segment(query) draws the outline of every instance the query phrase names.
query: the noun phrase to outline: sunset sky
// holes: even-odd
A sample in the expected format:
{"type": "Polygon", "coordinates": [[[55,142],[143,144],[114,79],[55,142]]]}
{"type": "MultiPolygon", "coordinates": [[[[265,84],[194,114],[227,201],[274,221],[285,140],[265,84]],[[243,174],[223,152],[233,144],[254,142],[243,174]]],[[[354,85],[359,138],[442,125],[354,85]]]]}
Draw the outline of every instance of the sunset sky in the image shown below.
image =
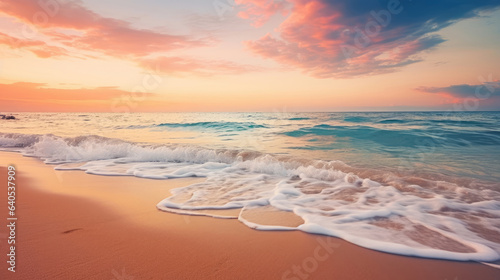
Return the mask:
{"type": "Polygon", "coordinates": [[[418,0],[274,0],[195,0],[173,1],[147,0],[140,1],[56,0],[0,0],[0,111],[151,112],[192,111],[310,111],[454,110],[500,110],[500,0],[418,0]]]}

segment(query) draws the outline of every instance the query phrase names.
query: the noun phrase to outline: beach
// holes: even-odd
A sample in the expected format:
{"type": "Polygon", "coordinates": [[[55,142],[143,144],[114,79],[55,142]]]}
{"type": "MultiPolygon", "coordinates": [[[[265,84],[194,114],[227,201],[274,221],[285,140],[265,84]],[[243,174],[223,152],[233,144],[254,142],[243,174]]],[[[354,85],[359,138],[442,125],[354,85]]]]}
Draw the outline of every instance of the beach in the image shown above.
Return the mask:
{"type": "MultiPolygon", "coordinates": [[[[170,189],[203,180],[199,178],[188,178],[165,180],[156,180],[128,177],[90,175],[80,171],[55,171],[51,165],[46,165],[37,159],[14,153],[0,152],[0,179],[7,183],[7,166],[14,164],[17,171],[16,214],[18,218],[16,230],[16,272],[7,271],[6,238],[1,238],[2,260],[1,279],[499,279],[500,270],[475,262],[458,262],[399,256],[366,249],[337,238],[315,235],[297,231],[260,231],[249,228],[237,220],[182,215],[163,212],[153,206],[169,194],[170,189]]],[[[7,206],[6,190],[0,194],[0,202],[7,206]]],[[[2,227],[1,237],[6,237],[6,227],[2,227]]],[[[6,222],[7,210],[2,212],[2,219],[6,222]]]]}
{"type": "Polygon", "coordinates": [[[114,1],[0,0],[0,210],[0,279],[71,279],[137,280],[142,279],[375,280],[500,280],[500,100],[499,51],[500,1],[395,1],[310,0],[114,1]]]}

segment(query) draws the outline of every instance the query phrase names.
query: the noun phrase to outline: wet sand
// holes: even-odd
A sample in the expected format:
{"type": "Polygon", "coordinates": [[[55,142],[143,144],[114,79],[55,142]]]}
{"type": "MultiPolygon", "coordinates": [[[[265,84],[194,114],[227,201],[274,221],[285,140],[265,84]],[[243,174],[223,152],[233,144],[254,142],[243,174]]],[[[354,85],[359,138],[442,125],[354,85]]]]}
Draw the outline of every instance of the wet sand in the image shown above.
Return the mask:
{"type": "Polygon", "coordinates": [[[198,178],[166,180],[154,180],[129,177],[110,177],[89,175],[79,171],[55,171],[52,166],[44,164],[38,160],[13,153],[0,152],[0,181],[3,186],[0,195],[0,219],[7,225],[7,165],[14,164],[17,170],[16,179],[17,188],[16,193],[16,272],[7,271],[7,226],[0,227],[0,279],[295,279],[461,279],[500,279],[500,270],[478,263],[445,261],[398,256],[365,249],[336,238],[312,235],[296,231],[259,231],[251,229],[234,219],[221,219],[173,214],[159,211],[155,207],[158,202],[169,195],[168,190],[203,180],[198,178]]]}

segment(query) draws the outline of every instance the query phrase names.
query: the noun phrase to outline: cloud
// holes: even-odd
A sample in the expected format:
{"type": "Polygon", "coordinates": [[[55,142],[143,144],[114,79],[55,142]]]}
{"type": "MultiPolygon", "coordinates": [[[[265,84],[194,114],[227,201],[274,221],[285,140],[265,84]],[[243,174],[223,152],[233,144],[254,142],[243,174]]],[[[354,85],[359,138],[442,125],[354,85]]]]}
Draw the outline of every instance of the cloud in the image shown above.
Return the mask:
{"type": "Polygon", "coordinates": [[[140,66],[147,69],[156,69],[156,72],[174,75],[194,74],[196,75],[203,76],[226,75],[239,74],[258,71],[261,68],[253,66],[240,64],[227,61],[215,60],[203,60],[192,58],[170,57],[161,56],[161,57],[144,59],[139,62],[140,66]]]}
{"type": "Polygon", "coordinates": [[[281,13],[285,16],[289,11],[290,7],[289,3],[283,0],[235,0],[235,3],[240,6],[241,10],[238,14],[238,16],[244,19],[250,19],[253,23],[254,26],[259,27],[261,26],[270,19],[270,17],[277,13],[281,13]]]}
{"type": "MultiPolygon", "coordinates": [[[[80,88],[68,89],[52,88],[43,83],[17,82],[18,83],[4,84],[0,84],[0,92],[4,93],[0,98],[0,100],[6,101],[7,100],[27,100],[31,101],[42,100],[68,101],[89,100],[98,100],[103,101],[110,100],[132,93],[127,91],[121,90],[115,87],[80,88]]],[[[147,92],[146,96],[152,96],[153,94],[147,92]]]]}
{"type": "MultiPolygon", "coordinates": [[[[120,109],[125,105],[131,107],[140,105],[132,99],[136,93],[127,91],[114,87],[76,88],[54,88],[42,83],[18,82],[9,84],[0,84],[0,111],[14,112],[15,111],[48,112],[77,112],[81,111],[96,112],[108,112],[120,109]]],[[[152,108],[157,108],[169,103],[162,103],[155,100],[158,96],[151,93],[145,93],[140,96],[146,98],[139,104],[145,109],[152,108]]]]}
{"type": "Polygon", "coordinates": [[[42,41],[16,38],[0,32],[0,44],[5,45],[13,49],[24,49],[29,51],[41,58],[45,58],[54,57],[65,56],[69,54],[66,49],[60,47],[48,45],[48,44],[42,41]]]}
{"type": "Polygon", "coordinates": [[[491,97],[496,97],[500,96],[500,81],[494,81],[492,82],[487,82],[482,84],[474,85],[465,84],[457,85],[453,85],[445,87],[425,87],[423,86],[415,89],[422,92],[433,93],[438,93],[452,96],[458,98],[468,98],[485,99],[491,97]]]}
{"type": "MultiPolygon", "coordinates": [[[[247,66],[227,61],[210,61],[193,58],[165,56],[175,50],[206,46],[214,42],[214,39],[210,36],[202,38],[193,38],[189,36],[174,35],[156,32],[149,30],[132,28],[130,23],[122,20],[104,17],[84,7],[81,1],[63,1],[47,0],[43,1],[29,0],[0,0],[0,12],[15,18],[29,26],[33,26],[46,38],[69,49],[86,52],[91,51],[111,56],[130,60],[142,67],[148,68],[153,64],[160,72],[170,74],[192,74],[208,76],[218,74],[236,74],[251,71],[255,71],[255,67],[247,66]]],[[[25,49],[43,58],[66,55],[70,55],[66,49],[60,47],[52,46],[42,40],[21,39],[0,33],[0,43],[13,48],[25,49]]],[[[33,32],[24,30],[27,35],[33,32]]]]}
{"type": "MultiPolygon", "coordinates": [[[[367,1],[363,0],[287,0],[292,6],[290,14],[278,29],[279,36],[268,34],[258,40],[246,42],[246,46],[255,53],[266,58],[272,59],[282,64],[299,69],[315,77],[322,78],[339,77],[343,78],[364,75],[380,74],[395,71],[402,67],[422,60],[421,55],[424,51],[431,50],[446,40],[434,33],[462,19],[478,16],[480,12],[498,8],[500,4],[498,0],[479,0],[475,1],[463,0],[450,1],[446,0],[422,0],[418,1],[404,0],[367,1]]],[[[262,25],[262,20],[268,19],[270,14],[254,9],[247,9],[244,17],[252,19],[257,16],[257,25],[262,25]],[[259,18],[261,12],[265,17],[259,18]]],[[[248,0],[244,3],[254,3],[258,8],[261,1],[248,0]]]]}
{"type": "MultiPolygon", "coordinates": [[[[242,65],[227,61],[207,61],[194,58],[165,56],[173,51],[191,48],[207,46],[213,43],[214,39],[209,36],[202,38],[161,33],[149,30],[133,28],[130,23],[122,20],[104,17],[84,7],[81,1],[62,1],[48,0],[44,1],[28,0],[0,0],[0,12],[15,18],[28,26],[32,26],[46,38],[69,49],[76,49],[75,53],[92,51],[111,56],[130,60],[142,67],[152,63],[160,68],[161,72],[171,74],[185,74],[191,72],[198,75],[229,74],[236,74],[248,71],[254,71],[254,67],[242,65]],[[161,58],[150,58],[155,56],[161,58]]],[[[66,49],[50,45],[42,40],[21,39],[0,33],[0,44],[4,44],[14,48],[26,49],[43,58],[58,56],[69,55],[66,49]]],[[[28,31],[24,30],[24,35],[31,35],[34,30],[28,31]]],[[[88,57],[96,58],[89,54],[88,57]]]]}
{"type": "MultiPolygon", "coordinates": [[[[42,33],[69,46],[87,50],[91,50],[114,56],[144,56],[154,52],[161,52],[207,45],[207,41],[203,39],[197,39],[184,36],[160,33],[149,30],[133,28],[130,23],[122,20],[104,17],[84,7],[81,1],[59,1],[11,0],[0,0],[1,12],[32,26],[42,33]],[[56,31],[57,30],[79,31],[78,35],[66,35],[56,31]]],[[[25,35],[29,35],[33,31],[25,31],[25,35]]]]}

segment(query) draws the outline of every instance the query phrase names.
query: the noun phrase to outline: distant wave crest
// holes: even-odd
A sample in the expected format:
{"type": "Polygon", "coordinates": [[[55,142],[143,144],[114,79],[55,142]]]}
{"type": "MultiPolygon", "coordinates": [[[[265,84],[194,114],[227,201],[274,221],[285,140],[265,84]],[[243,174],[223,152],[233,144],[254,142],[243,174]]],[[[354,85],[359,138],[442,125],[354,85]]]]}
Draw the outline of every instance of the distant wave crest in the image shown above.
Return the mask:
{"type": "Polygon", "coordinates": [[[194,122],[190,123],[162,123],[155,126],[160,127],[178,128],[207,129],[211,129],[229,131],[241,131],[259,128],[264,128],[267,126],[256,124],[253,122],[194,122]]]}

